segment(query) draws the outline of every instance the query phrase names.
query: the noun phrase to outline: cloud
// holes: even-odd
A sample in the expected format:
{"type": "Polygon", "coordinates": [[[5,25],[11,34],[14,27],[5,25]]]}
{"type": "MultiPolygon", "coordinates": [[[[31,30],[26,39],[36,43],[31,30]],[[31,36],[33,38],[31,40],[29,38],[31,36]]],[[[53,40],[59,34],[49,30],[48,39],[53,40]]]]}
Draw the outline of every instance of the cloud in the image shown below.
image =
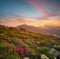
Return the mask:
{"type": "Polygon", "coordinates": [[[43,26],[47,25],[54,26],[60,26],[60,15],[59,17],[57,16],[55,17],[51,17],[45,18],[47,17],[43,18],[44,17],[40,18],[36,18],[24,17],[15,17],[11,18],[13,17],[8,18],[4,17],[6,18],[0,19],[0,24],[8,26],[13,26],[13,27],[23,24],[31,25],[36,26],[43,26]]]}
{"type": "Polygon", "coordinates": [[[32,23],[36,22],[36,18],[24,17],[7,17],[0,19],[0,24],[8,26],[13,26],[13,27],[23,24],[34,24],[32,23]]]}
{"type": "MultiPolygon", "coordinates": [[[[43,16],[48,17],[53,16],[57,16],[57,14],[55,14],[47,12],[43,6],[47,4],[47,2],[38,0],[39,1],[35,0],[27,0],[28,4],[29,3],[38,9],[38,10],[42,15],[43,16]]],[[[56,8],[58,9],[58,7],[53,7],[56,8]]]]}

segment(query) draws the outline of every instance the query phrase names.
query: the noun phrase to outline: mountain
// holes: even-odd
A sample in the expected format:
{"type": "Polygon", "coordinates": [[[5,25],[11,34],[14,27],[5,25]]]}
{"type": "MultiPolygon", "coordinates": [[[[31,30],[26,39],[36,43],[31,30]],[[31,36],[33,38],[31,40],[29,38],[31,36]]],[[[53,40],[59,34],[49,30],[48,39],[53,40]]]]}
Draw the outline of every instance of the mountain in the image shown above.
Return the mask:
{"type": "Polygon", "coordinates": [[[28,25],[24,24],[17,26],[17,28],[22,28],[28,30],[32,32],[39,32],[40,30],[40,28],[38,27],[28,25]]]}
{"type": "Polygon", "coordinates": [[[54,36],[60,37],[60,27],[58,26],[59,27],[55,26],[50,26],[46,25],[43,27],[39,26],[41,27],[30,26],[30,25],[23,24],[16,27],[18,28],[22,28],[27,30],[33,32],[44,34],[54,36]]]}
{"type": "MultiPolygon", "coordinates": [[[[22,59],[27,56],[31,58],[32,59],[33,59],[34,56],[34,59],[35,59],[35,57],[39,56],[40,58],[40,54],[44,54],[50,58],[50,59],[54,59],[54,54],[50,53],[49,50],[53,47],[54,49],[54,46],[58,45],[60,45],[60,38],[52,36],[50,36],[38,33],[31,32],[25,29],[21,28],[17,29],[19,28],[13,27],[7,27],[9,26],[0,25],[0,59],[22,59]]],[[[60,49],[58,46],[57,46],[57,50],[60,49]]],[[[25,23],[24,26],[26,26],[25,23]]]]}

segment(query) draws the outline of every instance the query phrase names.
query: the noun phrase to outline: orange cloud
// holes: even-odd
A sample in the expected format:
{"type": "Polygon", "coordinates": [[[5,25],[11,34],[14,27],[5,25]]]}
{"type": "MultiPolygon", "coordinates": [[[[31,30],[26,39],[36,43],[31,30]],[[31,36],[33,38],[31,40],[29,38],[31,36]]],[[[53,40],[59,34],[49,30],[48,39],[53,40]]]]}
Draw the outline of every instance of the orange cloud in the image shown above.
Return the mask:
{"type": "Polygon", "coordinates": [[[18,18],[11,18],[5,19],[7,18],[0,19],[0,24],[2,24],[8,26],[13,26],[14,27],[19,25],[24,24],[35,26],[43,26],[47,25],[54,26],[60,26],[60,17],[54,17],[42,18],[32,18],[28,17],[30,18],[24,17],[18,17],[20,18],[16,17],[18,18]],[[45,20],[46,19],[48,20],[45,20]]]}

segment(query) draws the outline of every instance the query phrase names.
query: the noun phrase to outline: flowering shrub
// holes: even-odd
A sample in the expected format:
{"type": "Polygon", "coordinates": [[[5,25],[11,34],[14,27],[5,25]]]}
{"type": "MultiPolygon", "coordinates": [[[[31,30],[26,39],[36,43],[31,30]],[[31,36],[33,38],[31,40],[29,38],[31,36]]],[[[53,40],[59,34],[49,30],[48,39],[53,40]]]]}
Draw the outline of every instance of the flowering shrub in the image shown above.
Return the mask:
{"type": "Polygon", "coordinates": [[[7,41],[4,41],[5,44],[11,44],[7,41]]]}
{"type": "Polygon", "coordinates": [[[27,53],[31,52],[30,48],[25,48],[25,52],[29,52],[27,53]]]}

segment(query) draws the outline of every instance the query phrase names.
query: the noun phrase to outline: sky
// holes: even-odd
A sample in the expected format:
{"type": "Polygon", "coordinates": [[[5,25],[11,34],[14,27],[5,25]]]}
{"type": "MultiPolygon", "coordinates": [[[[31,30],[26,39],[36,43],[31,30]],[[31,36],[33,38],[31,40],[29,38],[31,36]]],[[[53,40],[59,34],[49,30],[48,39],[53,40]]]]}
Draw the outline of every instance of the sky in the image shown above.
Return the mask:
{"type": "Polygon", "coordinates": [[[22,24],[26,24],[36,26],[43,26],[47,25],[52,26],[60,26],[60,0],[0,0],[0,24],[1,24],[9,26],[13,26],[14,27],[22,24]]]}

